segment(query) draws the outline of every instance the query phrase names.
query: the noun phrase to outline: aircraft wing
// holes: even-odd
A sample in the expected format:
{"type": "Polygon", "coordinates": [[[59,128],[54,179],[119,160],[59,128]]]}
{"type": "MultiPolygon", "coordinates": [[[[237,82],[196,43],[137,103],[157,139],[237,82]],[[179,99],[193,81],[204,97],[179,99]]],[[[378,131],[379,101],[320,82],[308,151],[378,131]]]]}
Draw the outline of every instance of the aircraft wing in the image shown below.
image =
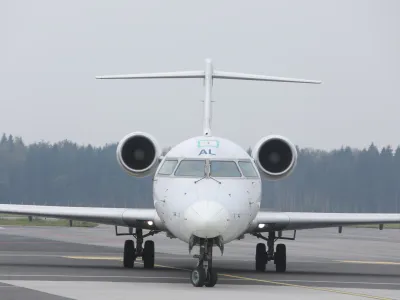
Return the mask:
{"type": "Polygon", "coordinates": [[[287,230],[311,229],[320,228],[335,227],[351,225],[374,224],[381,224],[400,223],[400,214],[359,213],[323,213],[301,212],[264,212],[259,212],[249,228],[248,232],[263,232],[287,230]]]}
{"type": "Polygon", "coordinates": [[[88,207],[51,206],[33,205],[24,205],[0,204],[0,213],[5,213],[9,214],[35,216],[51,217],[55,218],[75,220],[94,222],[96,223],[131,227],[147,229],[163,230],[163,226],[155,209],[142,209],[120,208],[88,207]]]}

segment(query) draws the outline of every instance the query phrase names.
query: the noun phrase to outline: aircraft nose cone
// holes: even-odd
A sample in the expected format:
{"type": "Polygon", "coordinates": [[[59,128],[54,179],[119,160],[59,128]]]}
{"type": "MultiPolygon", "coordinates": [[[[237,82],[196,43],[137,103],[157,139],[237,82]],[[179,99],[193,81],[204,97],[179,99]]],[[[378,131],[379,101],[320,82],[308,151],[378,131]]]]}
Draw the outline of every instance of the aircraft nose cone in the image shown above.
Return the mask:
{"type": "Polygon", "coordinates": [[[200,201],[195,203],[186,210],[185,215],[186,225],[191,233],[196,236],[202,238],[211,238],[216,237],[222,234],[226,229],[228,225],[229,220],[229,215],[227,210],[220,204],[216,202],[212,201],[200,201]]]}

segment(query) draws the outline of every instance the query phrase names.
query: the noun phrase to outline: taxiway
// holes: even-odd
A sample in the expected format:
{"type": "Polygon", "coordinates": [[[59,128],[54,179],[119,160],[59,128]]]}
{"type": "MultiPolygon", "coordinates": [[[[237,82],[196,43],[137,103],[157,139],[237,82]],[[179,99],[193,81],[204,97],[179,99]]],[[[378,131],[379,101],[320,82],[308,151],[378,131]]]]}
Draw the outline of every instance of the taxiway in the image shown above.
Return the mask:
{"type": "Polygon", "coordinates": [[[275,266],[269,263],[265,273],[254,272],[254,255],[257,238],[246,236],[246,238],[227,245],[223,256],[215,249],[214,267],[218,270],[219,278],[218,284],[213,288],[193,288],[189,281],[189,271],[197,262],[192,258],[196,247],[189,256],[187,245],[175,239],[169,239],[163,233],[152,237],[156,244],[156,267],[151,270],[145,270],[140,260],[136,262],[134,269],[123,269],[122,264],[122,248],[125,237],[114,236],[114,226],[100,226],[96,228],[16,227],[3,227],[0,231],[0,291],[2,300],[17,299],[39,299],[43,300],[68,299],[120,299],[149,297],[153,299],[168,297],[176,299],[204,299],[204,295],[237,299],[245,297],[277,297],[303,299],[388,299],[400,299],[400,230],[390,229],[385,230],[356,228],[344,228],[342,234],[338,234],[336,229],[329,229],[298,231],[296,241],[283,241],[287,246],[288,259],[287,272],[282,274],[275,273],[275,266]]]}

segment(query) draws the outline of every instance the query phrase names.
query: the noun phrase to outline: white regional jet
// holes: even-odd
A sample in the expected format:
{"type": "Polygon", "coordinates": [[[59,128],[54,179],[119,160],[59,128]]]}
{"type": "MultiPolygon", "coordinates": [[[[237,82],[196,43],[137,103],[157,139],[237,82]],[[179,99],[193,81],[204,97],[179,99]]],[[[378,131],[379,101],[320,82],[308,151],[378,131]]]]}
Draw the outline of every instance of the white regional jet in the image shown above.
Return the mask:
{"type": "Polygon", "coordinates": [[[285,239],[281,231],[330,227],[338,227],[340,232],[343,225],[400,223],[400,214],[322,213],[276,212],[260,211],[260,204],[262,197],[261,177],[276,179],[288,176],[294,170],[297,160],[296,147],[287,139],[278,135],[267,136],[256,142],[251,156],[243,149],[232,141],[213,135],[211,129],[212,84],[214,79],[229,79],[319,84],[321,81],[273,77],[258,75],[236,73],[214,70],[211,60],[206,59],[205,70],[197,71],[101,76],[95,78],[102,79],[188,78],[200,78],[204,80],[205,93],[204,104],[204,122],[202,135],[191,138],[180,143],[163,156],[159,145],[154,137],[145,132],[133,132],[122,138],[118,145],[116,154],[119,165],[131,175],[139,177],[154,175],[153,186],[154,209],[98,208],[0,204],[0,212],[24,215],[44,216],[77,220],[82,220],[114,225],[118,236],[117,226],[129,227],[129,234],[136,240],[126,240],[124,246],[123,267],[132,268],[137,257],[142,257],[144,268],[154,268],[154,241],[148,240],[143,244],[143,238],[164,231],[170,237],[177,238],[187,243],[189,252],[195,246],[199,246],[199,253],[194,256],[199,261],[190,275],[191,283],[197,287],[213,287],[217,281],[217,274],[212,265],[213,248],[218,246],[222,255],[225,244],[250,234],[267,241],[267,246],[263,243],[257,243],[255,251],[255,270],[264,271],[268,261],[273,261],[277,272],[286,272],[286,252],[285,243],[274,246],[276,239],[285,239]],[[143,230],[148,230],[148,234],[143,234],[143,230]],[[269,234],[265,238],[262,233],[269,234]]]}

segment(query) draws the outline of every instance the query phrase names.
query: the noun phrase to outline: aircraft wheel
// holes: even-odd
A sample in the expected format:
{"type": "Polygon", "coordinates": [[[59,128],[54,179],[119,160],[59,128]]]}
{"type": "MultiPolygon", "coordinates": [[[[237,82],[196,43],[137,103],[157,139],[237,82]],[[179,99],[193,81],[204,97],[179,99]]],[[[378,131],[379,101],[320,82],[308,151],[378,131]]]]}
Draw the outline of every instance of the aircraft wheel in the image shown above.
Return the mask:
{"type": "Polygon", "coordinates": [[[206,278],[206,274],[204,269],[203,266],[199,266],[193,270],[192,271],[190,277],[191,282],[193,286],[197,287],[201,287],[204,285],[206,278]]]}
{"type": "Polygon", "coordinates": [[[258,243],[256,247],[256,258],[255,256],[256,264],[256,271],[260,271],[264,272],[266,268],[267,261],[266,252],[266,245],[263,243],[258,243]]]}
{"type": "Polygon", "coordinates": [[[144,245],[143,255],[142,257],[144,264],[144,268],[148,269],[150,268],[154,268],[154,263],[155,249],[154,242],[151,240],[147,240],[144,245]]]}
{"type": "Polygon", "coordinates": [[[217,273],[213,268],[208,270],[208,276],[207,280],[204,285],[207,287],[214,287],[217,282],[218,278],[217,273]]]}
{"type": "Polygon", "coordinates": [[[276,267],[276,272],[280,272],[281,273],[286,271],[286,248],[285,244],[278,244],[276,248],[275,257],[274,259],[276,267]]]}
{"type": "Polygon", "coordinates": [[[134,264],[135,256],[135,252],[134,241],[132,240],[126,240],[124,246],[124,247],[123,266],[126,268],[133,268],[134,264]]]}

